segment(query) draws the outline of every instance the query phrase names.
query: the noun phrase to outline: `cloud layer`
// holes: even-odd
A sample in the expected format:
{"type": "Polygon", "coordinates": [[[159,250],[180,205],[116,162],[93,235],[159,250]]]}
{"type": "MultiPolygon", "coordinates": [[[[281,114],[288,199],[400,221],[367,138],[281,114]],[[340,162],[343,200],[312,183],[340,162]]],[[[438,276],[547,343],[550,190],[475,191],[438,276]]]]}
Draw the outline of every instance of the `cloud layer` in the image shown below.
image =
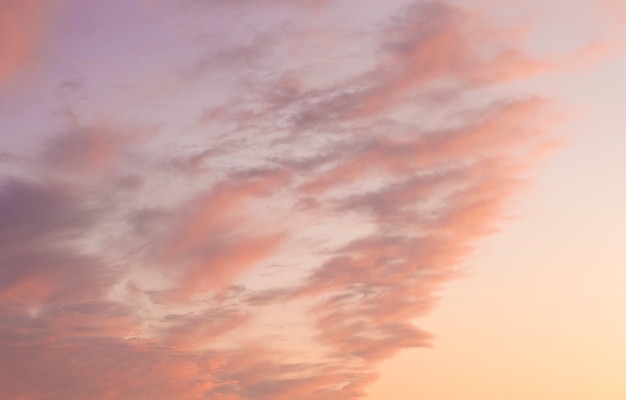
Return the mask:
{"type": "MultiPolygon", "coordinates": [[[[0,153],[0,386],[6,399],[123,400],[151,399],[308,400],[364,398],[367,385],[377,378],[377,363],[405,348],[430,346],[432,336],[414,323],[432,308],[443,283],[458,276],[478,240],[497,231],[511,199],[525,188],[526,171],[553,145],[549,130],[557,120],[547,99],[511,92],[517,82],[559,67],[559,59],[542,59],[527,50],[518,30],[493,23],[477,9],[439,1],[399,1],[355,18],[358,1],[250,1],[156,2],[109,2],[102,27],[85,28],[84,21],[105,5],[65,2],[59,20],[100,46],[94,49],[59,27],[49,36],[58,41],[41,61],[50,71],[31,106],[35,129],[29,144],[8,139],[7,151],[0,153]],[[113,46],[97,33],[110,29],[131,39],[113,46]]],[[[0,63],[0,85],[12,81],[41,44],[41,27],[50,10],[40,2],[1,1],[0,47],[7,48],[0,63]]],[[[3,102],[20,101],[19,94],[2,92],[3,102]]]]}

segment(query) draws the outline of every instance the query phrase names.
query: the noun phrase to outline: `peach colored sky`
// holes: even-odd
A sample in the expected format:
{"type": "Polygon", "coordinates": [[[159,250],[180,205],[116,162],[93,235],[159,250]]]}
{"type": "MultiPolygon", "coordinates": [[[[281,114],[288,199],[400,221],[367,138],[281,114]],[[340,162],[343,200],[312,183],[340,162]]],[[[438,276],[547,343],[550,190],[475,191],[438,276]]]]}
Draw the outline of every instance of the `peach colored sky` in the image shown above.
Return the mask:
{"type": "Polygon", "coordinates": [[[0,397],[12,400],[222,399],[226,400],[337,399],[621,399],[626,393],[623,376],[625,324],[621,322],[624,248],[624,125],[626,86],[622,81],[626,6],[610,1],[540,1],[186,0],[0,0],[0,287],[0,397]]]}

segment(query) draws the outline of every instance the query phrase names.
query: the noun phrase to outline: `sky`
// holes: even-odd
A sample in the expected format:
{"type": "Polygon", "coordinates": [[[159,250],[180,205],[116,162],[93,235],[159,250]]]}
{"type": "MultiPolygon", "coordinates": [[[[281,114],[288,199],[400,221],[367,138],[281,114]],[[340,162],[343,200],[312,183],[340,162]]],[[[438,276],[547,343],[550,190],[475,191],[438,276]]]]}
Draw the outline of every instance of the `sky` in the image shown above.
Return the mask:
{"type": "Polygon", "coordinates": [[[614,0],[416,0],[0,0],[0,397],[9,400],[167,400],[171,399],[264,400],[368,400],[623,399],[626,394],[625,292],[626,228],[626,120],[626,5],[614,0]]]}

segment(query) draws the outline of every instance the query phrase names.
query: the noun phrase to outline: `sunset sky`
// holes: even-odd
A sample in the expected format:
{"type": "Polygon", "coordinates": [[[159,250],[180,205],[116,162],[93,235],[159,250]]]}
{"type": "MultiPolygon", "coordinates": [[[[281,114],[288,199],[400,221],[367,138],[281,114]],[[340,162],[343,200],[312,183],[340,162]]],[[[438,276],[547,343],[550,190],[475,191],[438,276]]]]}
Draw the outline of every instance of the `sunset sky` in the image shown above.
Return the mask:
{"type": "Polygon", "coordinates": [[[0,400],[408,400],[425,399],[448,400],[622,400],[626,396],[626,3],[619,0],[0,0],[0,400]]]}

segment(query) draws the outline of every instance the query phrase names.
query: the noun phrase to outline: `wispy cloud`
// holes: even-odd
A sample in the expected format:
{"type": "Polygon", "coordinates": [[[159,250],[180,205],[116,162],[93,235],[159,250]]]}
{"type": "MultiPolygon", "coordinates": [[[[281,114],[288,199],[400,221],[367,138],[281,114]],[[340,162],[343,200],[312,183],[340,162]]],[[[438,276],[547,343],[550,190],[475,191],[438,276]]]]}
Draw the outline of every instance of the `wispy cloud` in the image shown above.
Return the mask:
{"type": "MultiPolygon", "coordinates": [[[[157,1],[142,4],[145,20],[126,20],[122,12],[115,27],[132,32],[171,28],[171,39],[160,52],[134,43],[103,51],[111,64],[123,65],[146,49],[145,66],[156,60],[152,79],[166,78],[173,91],[155,99],[145,94],[162,82],[146,80],[141,72],[121,80],[135,84],[111,87],[116,76],[103,66],[86,65],[81,90],[91,96],[60,108],[72,107],[73,120],[61,130],[50,129],[51,116],[32,110],[46,136],[34,150],[18,145],[0,152],[0,304],[0,385],[8,399],[255,399],[364,399],[366,387],[377,377],[377,364],[404,348],[430,346],[432,336],[415,325],[415,319],[432,309],[442,284],[456,277],[479,239],[498,231],[511,199],[525,189],[526,172],[553,143],[550,130],[555,121],[551,101],[510,91],[514,82],[559,68],[559,62],[531,55],[515,30],[493,24],[475,8],[436,1],[394,2],[394,11],[365,26],[350,21],[358,1],[183,2],[181,6],[157,1]],[[217,37],[196,19],[227,20],[230,30],[217,37]],[[326,60],[318,47],[321,31],[333,46],[326,60]],[[238,26],[238,20],[250,23],[259,15],[256,29],[238,26]],[[267,275],[270,265],[285,265],[267,275]]],[[[9,81],[39,43],[40,2],[1,1],[0,32],[15,30],[21,43],[0,34],[9,49],[0,66],[0,83],[9,81]]]]}

